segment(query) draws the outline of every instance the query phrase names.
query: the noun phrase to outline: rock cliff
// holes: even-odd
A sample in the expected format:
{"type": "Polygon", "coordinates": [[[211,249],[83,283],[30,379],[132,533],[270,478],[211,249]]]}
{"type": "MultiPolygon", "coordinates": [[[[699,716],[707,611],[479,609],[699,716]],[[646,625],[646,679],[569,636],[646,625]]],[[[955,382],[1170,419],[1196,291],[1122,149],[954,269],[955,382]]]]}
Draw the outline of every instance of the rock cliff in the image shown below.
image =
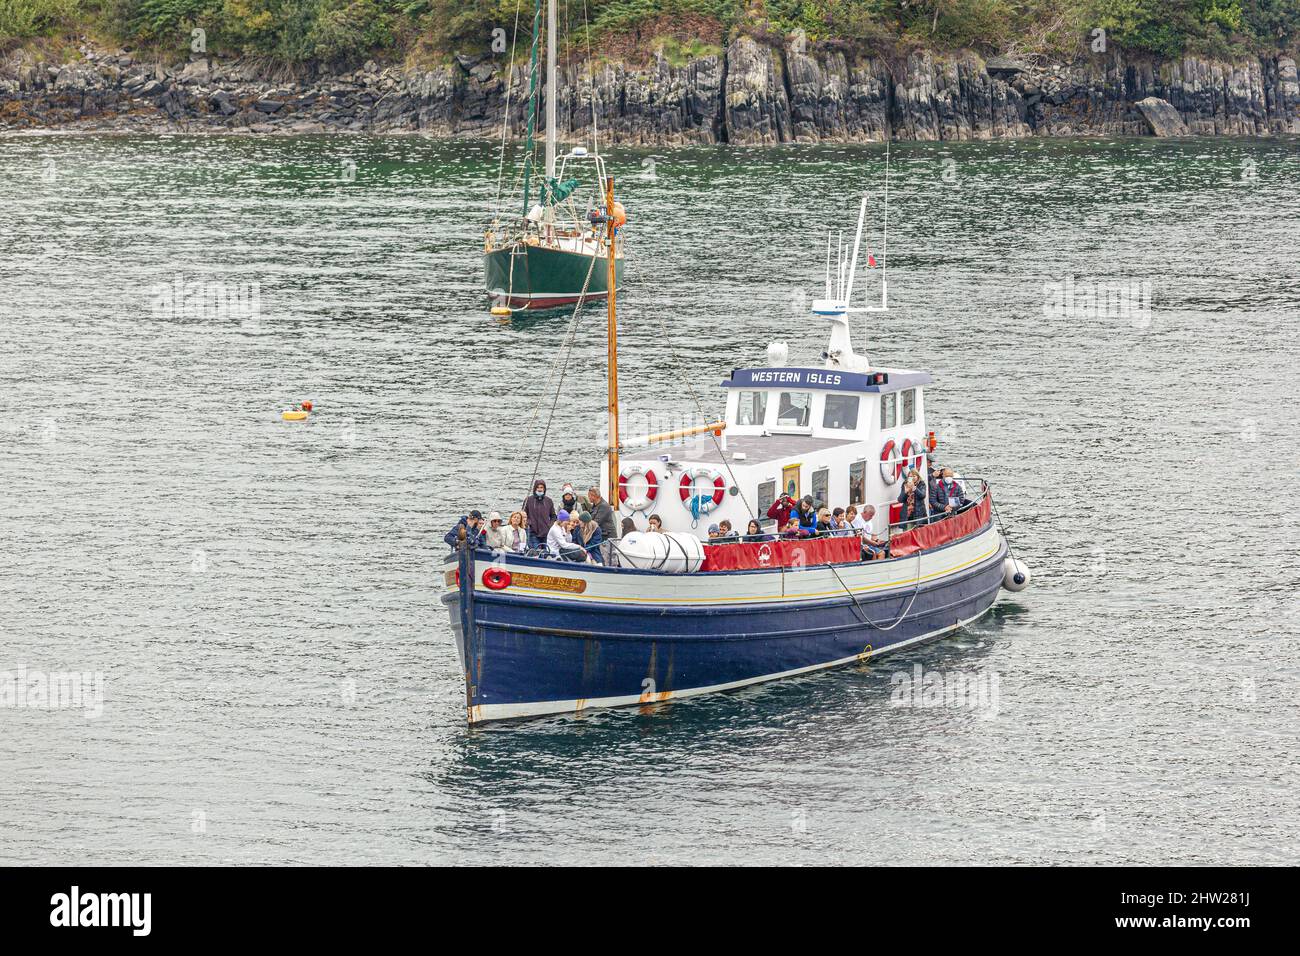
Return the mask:
{"type": "MultiPolygon", "coordinates": [[[[1067,64],[1024,64],[1001,56],[985,61],[974,53],[915,52],[900,60],[833,49],[805,49],[800,42],[774,46],[741,35],[720,54],[676,65],[659,56],[644,65],[602,64],[593,74],[579,64],[562,70],[557,105],[565,136],[573,139],[589,130],[594,112],[605,142],[650,145],[732,142],[741,145],[902,140],[966,140],[1036,136],[1151,135],[1152,124],[1140,103],[1155,97],[1173,107],[1164,128],[1175,130],[1179,119],[1191,135],[1264,135],[1300,132],[1300,88],[1295,60],[1285,56],[1228,63],[1189,57],[1166,61],[1129,57],[1117,51],[1067,64]]],[[[277,132],[364,131],[419,131],[438,136],[497,137],[508,109],[511,135],[521,137],[526,127],[526,72],[486,57],[460,56],[436,70],[410,71],[368,63],[357,71],[268,78],[244,63],[202,56],[180,64],[141,63],[128,51],[99,51],[83,45],[79,61],[59,64],[40,62],[21,50],[0,62],[0,128],[171,129],[277,132]]]]}

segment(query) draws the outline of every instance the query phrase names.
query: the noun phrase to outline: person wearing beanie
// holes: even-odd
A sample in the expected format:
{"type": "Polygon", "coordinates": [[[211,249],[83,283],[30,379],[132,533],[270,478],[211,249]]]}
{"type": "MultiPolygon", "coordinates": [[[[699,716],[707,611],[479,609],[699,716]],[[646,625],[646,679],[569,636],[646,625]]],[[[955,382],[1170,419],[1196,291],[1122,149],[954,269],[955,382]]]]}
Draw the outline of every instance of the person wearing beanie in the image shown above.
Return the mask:
{"type": "Polygon", "coordinates": [[[571,515],[576,516],[579,508],[579,504],[577,498],[576,493],[572,484],[566,482],[562,487],[562,493],[559,507],[564,510],[568,511],[571,515]]]}
{"type": "Polygon", "coordinates": [[[552,558],[581,562],[585,560],[585,553],[582,548],[574,543],[572,532],[576,526],[576,521],[568,511],[562,509],[558,513],[555,521],[547,534],[547,550],[552,558]]]}

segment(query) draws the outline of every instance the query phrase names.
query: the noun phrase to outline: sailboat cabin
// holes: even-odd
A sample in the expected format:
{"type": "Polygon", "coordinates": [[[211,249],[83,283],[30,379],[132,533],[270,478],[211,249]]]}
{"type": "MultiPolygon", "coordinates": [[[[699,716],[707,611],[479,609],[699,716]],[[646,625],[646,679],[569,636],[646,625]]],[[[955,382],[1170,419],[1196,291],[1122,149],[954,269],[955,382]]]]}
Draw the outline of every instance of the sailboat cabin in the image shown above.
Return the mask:
{"type": "Polygon", "coordinates": [[[705,538],[708,526],[726,519],[742,535],[753,515],[769,533],[775,527],[766,512],[783,491],[797,499],[805,495],[831,507],[875,505],[872,532],[883,535],[905,471],[924,468],[924,387],[933,381],[929,373],[900,369],[849,370],[828,365],[825,369],[783,366],[735,369],[722,385],[727,391],[725,429],[658,450],[656,458],[622,458],[620,482],[621,515],[631,515],[639,529],[644,529],[651,513],[659,516],[665,531],[688,531],[705,538]]]}

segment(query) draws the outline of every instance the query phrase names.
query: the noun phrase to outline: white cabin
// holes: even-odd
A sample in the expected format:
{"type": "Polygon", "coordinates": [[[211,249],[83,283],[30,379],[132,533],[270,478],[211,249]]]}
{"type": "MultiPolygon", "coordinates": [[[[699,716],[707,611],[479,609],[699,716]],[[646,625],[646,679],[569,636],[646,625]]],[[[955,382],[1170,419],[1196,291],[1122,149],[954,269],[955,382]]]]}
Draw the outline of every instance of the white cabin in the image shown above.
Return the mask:
{"type": "MultiPolygon", "coordinates": [[[[665,531],[690,532],[706,539],[708,526],[727,518],[736,532],[744,536],[751,516],[757,518],[766,533],[775,529],[766,513],[783,489],[796,499],[811,494],[817,507],[875,506],[871,532],[885,536],[904,473],[915,467],[924,477],[929,437],[925,425],[924,389],[933,379],[926,371],[873,367],[868,356],[853,351],[848,314],[887,311],[887,283],[881,270],[881,307],[855,308],[850,305],[868,201],[862,199],[851,255],[842,245],[832,274],[829,237],[827,253],[826,297],[812,302],[812,312],[827,319],[831,326],[824,367],[791,367],[785,343],[772,343],[768,350],[769,367],[736,369],[722,385],[727,391],[725,430],[673,445],[621,451],[619,517],[632,516],[638,530],[645,530],[650,515],[659,515],[665,531]]],[[[607,487],[606,465],[602,465],[602,487],[607,487]]]]}
{"type": "Polygon", "coordinates": [[[883,535],[888,524],[889,505],[897,499],[904,466],[922,469],[925,443],[924,387],[933,381],[928,373],[903,369],[841,370],[828,363],[828,368],[773,367],[736,369],[722,385],[727,390],[726,427],[719,438],[708,434],[683,443],[636,451],[619,461],[627,497],[618,510],[620,517],[631,516],[642,531],[651,513],[660,516],[665,531],[688,531],[706,538],[708,526],[727,518],[738,533],[744,535],[752,513],[768,531],[767,511],[783,488],[796,498],[810,493],[818,506],[845,507],[870,503],[877,508],[871,530],[883,535]],[[697,518],[690,499],[707,496],[697,518]],[[652,498],[646,492],[653,483],[656,492],[652,498]]]}

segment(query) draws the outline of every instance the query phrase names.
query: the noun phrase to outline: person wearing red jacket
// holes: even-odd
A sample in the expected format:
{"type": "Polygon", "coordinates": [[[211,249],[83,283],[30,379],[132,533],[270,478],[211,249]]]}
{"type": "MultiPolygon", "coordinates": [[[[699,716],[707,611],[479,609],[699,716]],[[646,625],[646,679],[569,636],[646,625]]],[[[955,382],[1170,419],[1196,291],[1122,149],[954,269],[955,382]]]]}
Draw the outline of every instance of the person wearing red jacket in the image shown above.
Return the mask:
{"type": "Polygon", "coordinates": [[[795,500],[787,493],[782,493],[767,511],[767,518],[777,521],[779,530],[783,529],[791,517],[795,514],[797,507],[795,500]]]}

